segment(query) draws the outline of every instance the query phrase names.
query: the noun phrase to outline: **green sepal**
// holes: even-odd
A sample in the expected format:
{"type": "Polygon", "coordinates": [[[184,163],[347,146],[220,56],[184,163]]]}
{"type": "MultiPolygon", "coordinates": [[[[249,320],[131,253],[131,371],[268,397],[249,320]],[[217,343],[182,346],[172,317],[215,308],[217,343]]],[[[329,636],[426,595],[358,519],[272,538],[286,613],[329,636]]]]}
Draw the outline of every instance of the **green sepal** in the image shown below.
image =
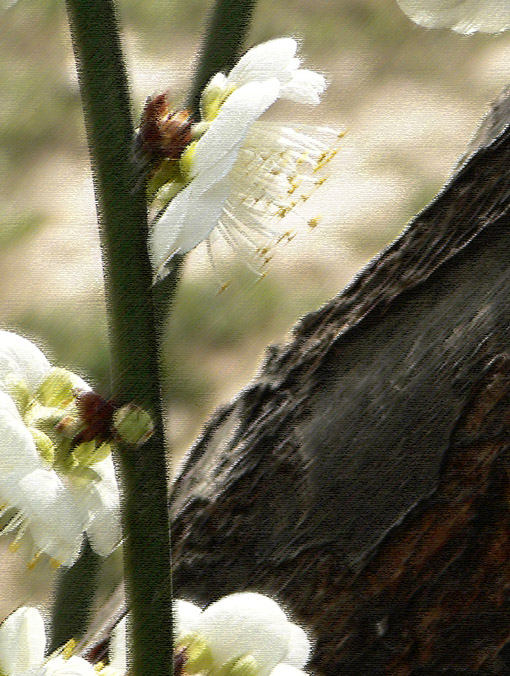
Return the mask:
{"type": "Polygon", "coordinates": [[[65,369],[53,367],[37,388],[36,395],[37,399],[45,406],[59,408],[68,406],[75,397],[75,391],[77,383],[77,376],[70,371],[65,369]]]}
{"type": "Polygon", "coordinates": [[[27,427],[34,441],[38,454],[48,465],[52,466],[55,459],[55,446],[50,437],[40,430],[34,427],[27,427]]]}
{"type": "Polygon", "coordinates": [[[198,140],[190,142],[182,154],[179,161],[181,174],[185,183],[190,182],[193,178],[193,162],[197,144],[198,140]]]}
{"type": "Polygon", "coordinates": [[[189,634],[179,641],[177,649],[184,647],[186,650],[186,657],[185,672],[188,674],[196,674],[202,672],[208,673],[213,667],[213,657],[209,646],[206,640],[198,634],[189,634]]]}
{"type": "Polygon", "coordinates": [[[174,159],[166,159],[161,162],[153,176],[150,177],[147,184],[147,192],[149,199],[153,198],[163,186],[176,184],[182,186],[184,182],[180,167],[180,162],[174,159]]]}
{"type": "Polygon", "coordinates": [[[76,465],[68,472],[68,476],[73,480],[80,481],[84,483],[88,483],[97,482],[101,480],[101,476],[94,470],[90,467],[84,467],[76,465]]]}
{"type": "Polygon", "coordinates": [[[234,659],[222,665],[215,675],[216,676],[256,676],[258,669],[258,665],[254,657],[250,654],[234,659]]]}
{"type": "Polygon", "coordinates": [[[102,443],[98,448],[94,439],[82,443],[73,448],[71,455],[73,459],[73,464],[82,467],[87,467],[107,458],[111,451],[110,443],[102,443]]]}
{"type": "Polygon", "coordinates": [[[56,441],[59,436],[57,430],[57,426],[62,426],[62,424],[69,415],[67,411],[60,408],[44,406],[37,403],[33,403],[26,412],[25,419],[27,426],[35,427],[43,432],[56,441]]]}
{"type": "Polygon", "coordinates": [[[12,376],[8,376],[6,379],[5,385],[9,394],[14,401],[18,410],[23,418],[32,401],[32,396],[25,382],[22,380],[12,376]]]}

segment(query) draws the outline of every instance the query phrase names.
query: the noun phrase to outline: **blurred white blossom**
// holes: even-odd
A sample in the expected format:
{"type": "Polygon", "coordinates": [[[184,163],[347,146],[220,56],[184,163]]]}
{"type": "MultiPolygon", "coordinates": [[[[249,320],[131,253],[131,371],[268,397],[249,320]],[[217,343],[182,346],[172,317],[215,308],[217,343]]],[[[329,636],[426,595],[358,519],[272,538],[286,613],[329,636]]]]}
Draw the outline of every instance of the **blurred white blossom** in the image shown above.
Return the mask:
{"type": "Polygon", "coordinates": [[[4,620],[0,626],[0,673],[4,676],[98,676],[92,664],[77,656],[66,657],[62,654],[45,659],[46,640],[44,622],[38,610],[28,607],[21,607],[4,620]]]}
{"type": "Polygon", "coordinates": [[[3,532],[17,531],[12,548],[25,536],[32,536],[35,558],[41,553],[48,554],[56,564],[71,565],[78,556],[85,531],[95,552],[107,556],[120,541],[119,495],[108,443],[97,447],[94,440],[73,445],[73,438],[80,428],[81,422],[76,406],[76,395],[91,389],[81,378],[63,369],[53,368],[42,352],[30,341],[13,333],[0,330],[0,502],[2,506],[3,532]]]}
{"type": "MultiPolygon", "coordinates": [[[[192,603],[179,599],[174,601],[174,634],[176,658],[183,656],[183,674],[206,676],[308,676],[301,670],[310,657],[310,642],[304,630],[289,621],[285,613],[275,601],[268,597],[257,593],[244,592],[226,596],[202,610],[192,603]]],[[[128,672],[127,655],[126,623],[130,620],[128,615],[114,628],[109,653],[110,666],[105,668],[105,676],[117,676],[128,672]]]]}
{"type": "Polygon", "coordinates": [[[337,131],[324,127],[265,124],[256,120],[278,99],[287,99],[298,103],[317,104],[326,87],[325,78],[317,72],[300,68],[300,60],[296,56],[297,42],[290,38],[281,38],[264,43],[249,50],[227,76],[220,72],[212,78],[202,93],[200,107],[201,121],[191,127],[192,141],[180,156],[178,177],[161,191],[171,202],[153,225],[150,238],[150,247],[154,267],[160,274],[166,262],[176,254],[184,254],[208,238],[215,231],[219,232],[233,248],[248,246],[265,256],[267,252],[257,240],[258,236],[278,238],[268,225],[274,219],[282,218],[298,204],[306,200],[317,186],[324,182],[323,168],[335,153],[334,147],[340,135],[337,131]]]}
{"type": "Polygon", "coordinates": [[[460,33],[470,34],[478,31],[490,33],[496,33],[510,28],[510,0],[397,0],[403,11],[415,22],[420,25],[431,28],[450,28],[460,33]]]}
{"type": "Polygon", "coordinates": [[[203,611],[189,603],[181,601],[176,602],[176,617],[177,649],[183,649],[187,658],[184,671],[191,674],[196,673],[253,676],[303,676],[302,668],[309,658],[310,643],[304,631],[297,625],[290,622],[285,613],[275,601],[264,595],[246,592],[229,595],[210,605],[203,611]]]}

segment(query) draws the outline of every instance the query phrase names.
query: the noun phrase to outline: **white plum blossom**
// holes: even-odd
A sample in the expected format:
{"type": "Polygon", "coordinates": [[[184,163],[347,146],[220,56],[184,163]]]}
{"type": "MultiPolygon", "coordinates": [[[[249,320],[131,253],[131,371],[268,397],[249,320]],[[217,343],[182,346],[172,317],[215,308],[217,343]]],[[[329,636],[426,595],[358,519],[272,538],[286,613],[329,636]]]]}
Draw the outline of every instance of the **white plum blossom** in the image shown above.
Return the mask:
{"type": "Polygon", "coordinates": [[[257,120],[280,98],[299,103],[317,104],[326,87],[325,78],[317,72],[300,68],[300,59],[296,57],[297,43],[293,38],[281,38],[264,43],[249,50],[228,75],[217,73],[202,92],[200,108],[201,120],[191,128],[192,139],[180,158],[180,178],[162,190],[173,197],[162,214],[153,224],[150,237],[150,248],[154,268],[162,276],[163,267],[174,255],[186,253],[218,231],[234,249],[247,244],[263,256],[265,252],[257,241],[257,235],[276,236],[267,225],[274,219],[282,218],[300,202],[305,201],[325,179],[320,172],[335,153],[332,148],[340,135],[337,131],[324,127],[267,124],[257,120]]]}
{"type": "Polygon", "coordinates": [[[176,602],[176,630],[177,650],[183,649],[187,657],[185,668],[186,673],[214,674],[256,676],[304,676],[302,669],[310,655],[310,641],[301,627],[290,622],[282,608],[271,598],[257,593],[243,592],[224,597],[201,611],[197,606],[181,601],[176,602]]]}
{"type": "MultiPolygon", "coordinates": [[[[259,593],[243,592],[223,597],[202,611],[198,606],[180,599],[174,601],[174,635],[176,655],[182,654],[184,658],[183,673],[205,676],[295,676],[306,676],[302,669],[310,657],[310,642],[303,629],[290,621],[280,606],[270,598],[259,593]]],[[[105,670],[112,669],[110,676],[127,673],[126,622],[130,620],[128,616],[119,622],[112,634],[109,655],[110,664],[105,670]]]]}
{"type": "Polygon", "coordinates": [[[510,0],[397,0],[403,11],[417,24],[430,28],[450,28],[460,33],[469,34],[477,31],[491,33],[501,32],[510,28],[510,0]]]}
{"type": "Polygon", "coordinates": [[[119,494],[108,444],[95,448],[94,440],[73,447],[72,438],[79,423],[75,401],[76,393],[91,390],[82,379],[68,371],[53,367],[41,351],[30,341],[11,332],[0,331],[0,501],[4,532],[16,531],[13,549],[20,540],[30,536],[35,547],[35,557],[44,552],[57,564],[71,565],[78,557],[85,531],[95,552],[107,556],[120,542],[119,494]]]}
{"type": "Polygon", "coordinates": [[[4,676],[98,676],[92,664],[77,656],[65,657],[62,653],[45,659],[46,640],[44,622],[38,610],[30,607],[21,607],[5,619],[0,626],[0,673],[4,676]]]}

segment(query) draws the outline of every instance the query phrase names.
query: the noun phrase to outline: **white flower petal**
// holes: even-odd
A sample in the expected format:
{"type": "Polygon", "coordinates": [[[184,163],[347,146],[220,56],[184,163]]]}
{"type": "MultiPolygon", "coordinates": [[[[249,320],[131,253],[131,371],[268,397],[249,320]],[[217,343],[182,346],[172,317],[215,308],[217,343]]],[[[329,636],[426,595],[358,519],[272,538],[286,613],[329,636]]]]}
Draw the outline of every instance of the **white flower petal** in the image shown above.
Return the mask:
{"type": "Polygon", "coordinates": [[[217,223],[230,190],[228,175],[236,161],[241,144],[249,132],[253,122],[277,99],[279,88],[277,80],[273,79],[262,83],[258,82],[249,83],[233,92],[222,107],[214,123],[197,143],[193,160],[193,170],[196,176],[189,185],[179,192],[153,227],[150,238],[151,256],[156,271],[175,253],[186,253],[207,238],[217,223]]]}
{"type": "Polygon", "coordinates": [[[296,667],[292,665],[285,663],[280,663],[271,671],[270,676],[308,676],[307,673],[296,667]]]}
{"type": "Polygon", "coordinates": [[[461,33],[469,34],[477,31],[493,33],[499,32],[510,28],[510,3],[506,0],[398,0],[400,7],[411,19],[420,25],[431,28],[438,28],[447,27],[461,33]]]}
{"type": "Polygon", "coordinates": [[[213,182],[209,190],[197,194],[195,183],[190,184],[173,199],[163,215],[153,226],[150,237],[151,255],[154,269],[158,272],[170,257],[176,253],[186,253],[206,238],[217,223],[230,189],[229,181],[224,179],[213,182]]]}
{"type": "Polygon", "coordinates": [[[100,480],[72,486],[71,490],[78,508],[86,513],[88,525],[86,529],[93,550],[101,556],[107,556],[119,545],[121,538],[120,509],[120,498],[112,458],[109,456],[102,461],[91,466],[92,470],[99,474],[100,480]]]}
{"type": "Polygon", "coordinates": [[[249,82],[266,80],[272,78],[276,78],[283,84],[289,81],[292,73],[299,65],[299,59],[294,58],[297,47],[296,41],[291,38],[280,38],[257,45],[246,52],[230,72],[227,78],[227,84],[239,87],[249,82]]]}
{"type": "Polygon", "coordinates": [[[51,659],[45,664],[42,667],[39,672],[41,676],[97,676],[97,672],[95,670],[93,665],[84,659],[77,656],[72,656],[66,659],[60,655],[51,659]]]}
{"type": "Polygon", "coordinates": [[[44,623],[40,614],[35,608],[21,607],[9,616],[0,626],[0,672],[6,676],[17,676],[43,662],[46,642],[44,623]]]}
{"type": "Polygon", "coordinates": [[[123,674],[127,672],[127,617],[124,617],[115,627],[112,632],[109,648],[109,666],[123,674]]]}
{"type": "MultiPolygon", "coordinates": [[[[262,82],[251,82],[236,90],[227,98],[218,115],[207,131],[198,141],[193,159],[193,172],[198,175],[217,166],[221,166],[224,173],[230,169],[221,164],[223,158],[231,153],[234,148],[239,147],[255,121],[277,100],[280,88],[277,78],[267,79],[262,82]]],[[[232,163],[236,160],[234,156],[232,163]]]]}
{"type": "Polygon", "coordinates": [[[290,630],[288,621],[285,614],[275,601],[265,596],[254,593],[239,593],[222,598],[205,609],[198,620],[197,631],[208,641],[216,667],[232,659],[248,654],[253,656],[257,663],[259,676],[264,676],[270,673],[273,668],[285,658],[288,648],[290,630]]]}
{"type": "Polygon", "coordinates": [[[290,633],[289,638],[288,651],[284,660],[285,664],[291,665],[297,668],[303,667],[307,662],[310,656],[311,649],[311,645],[306,633],[300,626],[292,623],[289,626],[290,633]]]}
{"type": "Polygon", "coordinates": [[[291,100],[298,103],[319,104],[320,98],[327,86],[326,80],[322,74],[306,69],[299,69],[293,75],[291,81],[281,87],[280,98],[291,100]]]}
{"type": "Polygon", "coordinates": [[[0,331],[0,388],[5,388],[5,381],[10,377],[24,381],[32,392],[50,368],[50,364],[42,352],[30,341],[14,333],[5,331],[0,331]]]}
{"type": "Polygon", "coordinates": [[[0,503],[3,497],[1,487],[5,481],[11,482],[11,474],[17,477],[21,475],[29,473],[42,465],[32,437],[20,416],[15,404],[9,395],[0,390],[0,503]]]}
{"type": "Polygon", "coordinates": [[[202,613],[202,610],[197,606],[184,600],[176,599],[173,606],[174,612],[174,621],[176,638],[193,632],[196,630],[197,624],[202,613]]]}
{"type": "Polygon", "coordinates": [[[54,471],[39,469],[24,476],[19,482],[13,493],[8,497],[10,504],[15,504],[23,513],[27,520],[27,524],[33,539],[38,549],[42,551],[60,563],[66,565],[70,565],[77,559],[82,543],[82,534],[85,529],[85,524],[82,517],[78,512],[71,496],[54,471]]]}
{"type": "Polygon", "coordinates": [[[164,277],[164,266],[176,253],[185,254],[211,235],[216,226],[230,245],[236,248],[239,243],[247,243],[256,251],[261,249],[250,231],[274,235],[265,224],[274,217],[283,218],[300,200],[305,201],[323,180],[317,173],[332,155],[331,148],[311,137],[284,129],[281,135],[271,133],[272,146],[256,146],[253,137],[258,118],[280,97],[303,103],[318,103],[326,85],[325,78],[319,73],[299,68],[300,60],[295,56],[297,44],[292,38],[281,38],[257,46],[247,52],[226,78],[221,73],[214,76],[203,92],[202,103],[204,110],[218,97],[221,104],[215,117],[201,126],[206,128],[185,160],[191,181],[172,200],[160,218],[154,223],[150,236],[151,259],[158,276],[164,277]],[[230,94],[221,103],[221,92],[230,94]]]}

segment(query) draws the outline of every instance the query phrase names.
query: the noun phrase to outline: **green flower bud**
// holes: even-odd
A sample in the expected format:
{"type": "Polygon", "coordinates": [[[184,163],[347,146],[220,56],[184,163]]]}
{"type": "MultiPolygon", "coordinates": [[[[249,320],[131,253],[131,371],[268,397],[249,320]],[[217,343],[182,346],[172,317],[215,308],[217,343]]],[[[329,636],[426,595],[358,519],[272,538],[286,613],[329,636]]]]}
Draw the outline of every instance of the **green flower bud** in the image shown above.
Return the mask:
{"type": "Polygon", "coordinates": [[[128,444],[140,445],[146,442],[154,432],[154,425],[151,416],[141,408],[133,404],[128,404],[115,411],[113,418],[114,423],[114,427],[121,440],[128,444]]]}

